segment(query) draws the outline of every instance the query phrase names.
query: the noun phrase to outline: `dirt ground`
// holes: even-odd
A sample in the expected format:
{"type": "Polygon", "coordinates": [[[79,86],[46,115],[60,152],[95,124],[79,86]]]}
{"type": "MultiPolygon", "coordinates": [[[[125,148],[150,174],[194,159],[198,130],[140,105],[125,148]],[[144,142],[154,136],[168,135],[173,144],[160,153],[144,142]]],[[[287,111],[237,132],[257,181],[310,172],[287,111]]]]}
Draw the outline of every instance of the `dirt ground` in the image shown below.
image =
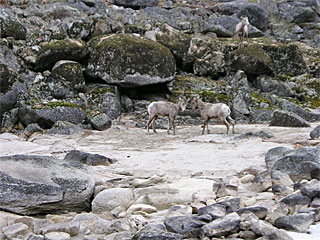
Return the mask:
{"type": "Polygon", "coordinates": [[[0,134],[0,156],[18,154],[25,154],[48,155],[63,158],[69,150],[79,150],[87,152],[100,154],[117,160],[116,164],[109,165],[108,170],[114,172],[127,172],[134,176],[149,176],[153,174],[163,174],[175,176],[189,176],[193,174],[206,173],[217,177],[230,175],[248,168],[265,169],[264,157],[267,151],[273,147],[282,146],[293,148],[319,144],[319,140],[309,140],[309,133],[319,123],[315,123],[309,128],[296,128],[274,127],[258,124],[237,124],[235,129],[236,134],[225,135],[226,129],[224,125],[210,125],[210,134],[201,135],[201,126],[177,126],[176,135],[168,135],[166,130],[158,130],[157,135],[151,131],[148,136],[145,129],[116,125],[105,131],[97,131],[87,130],[83,133],[78,135],[33,135],[27,141],[11,134],[0,134]],[[260,137],[236,138],[242,134],[250,132],[255,133],[262,130],[273,135],[273,137],[265,140],[260,137]]]}

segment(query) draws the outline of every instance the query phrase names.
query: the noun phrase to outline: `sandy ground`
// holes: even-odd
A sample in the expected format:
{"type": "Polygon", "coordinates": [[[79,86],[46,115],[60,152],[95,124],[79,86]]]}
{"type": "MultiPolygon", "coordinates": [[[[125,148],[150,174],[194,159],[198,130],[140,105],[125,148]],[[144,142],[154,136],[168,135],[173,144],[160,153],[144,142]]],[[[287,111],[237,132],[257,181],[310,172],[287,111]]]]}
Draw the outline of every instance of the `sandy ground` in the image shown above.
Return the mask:
{"type": "Polygon", "coordinates": [[[210,125],[210,135],[201,135],[201,126],[177,126],[177,135],[168,135],[166,130],[158,130],[157,135],[151,131],[148,136],[145,129],[126,127],[117,125],[105,131],[94,131],[86,130],[83,134],[67,136],[61,135],[33,135],[27,141],[11,134],[0,134],[0,156],[18,154],[25,154],[48,155],[63,158],[69,150],[79,150],[87,152],[100,154],[118,160],[115,164],[107,167],[111,170],[117,172],[126,171],[136,176],[142,176],[154,174],[178,175],[185,176],[201,172],[219,177],[233,174],[248,168],[265,169],[264,157],[266,152],[273,147],[282,146],[293,148],[303,145],[319,144],[318,140],[308,141],[309,133],[318,123],[314,123],[311,128],[296,128],[270,127],[266,125],[238,124],[235,129],[237,133],[226,135],[225,125],[210,125]],[[254,137],[238,140],[235,138],[244,133],[262,131],[275,135],[270,139],[265,139],[254,137]]]}

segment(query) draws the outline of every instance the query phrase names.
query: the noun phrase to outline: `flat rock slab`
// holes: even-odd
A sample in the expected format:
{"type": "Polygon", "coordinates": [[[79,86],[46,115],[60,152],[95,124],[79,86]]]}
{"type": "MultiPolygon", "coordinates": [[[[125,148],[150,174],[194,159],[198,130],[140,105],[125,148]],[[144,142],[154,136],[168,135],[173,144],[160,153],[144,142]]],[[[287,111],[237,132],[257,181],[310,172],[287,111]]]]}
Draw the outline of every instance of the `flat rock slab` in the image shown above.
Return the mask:
{"type": "Polygon", "coordinates": [[[8,156],[0,157],[0,208],[4,210],[20,214],[30,215],[29,214],[55,213],[66,210],[71,211],[78,211],[87,210],[90,205],[90,199],[93,193],[95,182],[93,176],[81,163],[74,161],[66,161],[47,156],[25,155],[8,156]]]}

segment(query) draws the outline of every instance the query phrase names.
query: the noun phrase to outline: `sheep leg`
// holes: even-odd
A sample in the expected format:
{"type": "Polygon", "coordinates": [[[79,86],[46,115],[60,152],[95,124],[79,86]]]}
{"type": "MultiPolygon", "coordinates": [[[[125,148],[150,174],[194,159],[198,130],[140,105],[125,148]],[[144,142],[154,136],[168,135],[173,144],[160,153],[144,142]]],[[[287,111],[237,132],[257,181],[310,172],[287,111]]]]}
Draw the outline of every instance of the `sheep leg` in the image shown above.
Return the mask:
{"type": "Polygon", "coordinates": [[[171,119],[171,123],[173,130],[173,135],[175,135],[176,134],[175,129],[174,118],[171,119]]]}
{"type": "Polygon", "coordinates": [[[230,125],[226,119],[223,119],[223,123],[226,125],[227,129],[227,134],[229,134],[229,131],[230,125]]]}
{"type": "Polygon", "coordinates": [[[202,131],[202,135],[203,135],[206,127],[207,125],[207,132],[208,130],[208,123],[209,119],[205,118],[207,119],[204,119],[204,123],[202,131]]]}
{"type": "Polygon", "coordinates": [[[235,121],[236,120],[232,119],[229,115],[227,119],[228,121],[232,126],[232,133],[235,133],[234,129],[235,125],[235,121]]]}
{"type": "Polygon", "coordinates": [[[153,120],[152,129],[153,127],[153,132],[156,133],[157,133],[156,130],[156,120],[158,116],[156,115],[153,120]]]}
{"type": "Polygon", "coordinates": [[[154,120],[155,116],[150,115],[148,120],[147,123],[147,133],[149,136],[149,127],[152,121],[154,120]]]}
{"type": "Polygon", "coordinates": [[[170,134],[170,117],[168,115],[168,124],[167,133],[170,134]]]}

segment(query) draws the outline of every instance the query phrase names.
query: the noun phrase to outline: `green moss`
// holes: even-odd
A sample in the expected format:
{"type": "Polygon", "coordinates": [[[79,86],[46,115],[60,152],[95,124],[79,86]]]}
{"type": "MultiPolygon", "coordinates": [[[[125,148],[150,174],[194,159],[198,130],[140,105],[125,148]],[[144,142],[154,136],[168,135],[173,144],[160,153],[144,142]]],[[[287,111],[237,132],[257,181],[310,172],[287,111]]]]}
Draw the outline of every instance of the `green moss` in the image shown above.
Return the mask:
{"type": "Polygon", "coordinates": [[[319,107],[320,107],[320,97],[318,96],[310,99],[309,100],[309,101],[311,104],[310,108],[315,109],[319,107]]]}
{"type": "Polygon", "coordinates": [[[261,103],[261,102],[266,103],[270,105],[270,101],[266,98],[264,96],[260,95],[259,94],[255,92],[251,92],[250,94],[252,102],[261,103]]]}
{"type": "Polygon", "coordinates": [[[243,55],[252,57],[266,63],[271,63],[271,60],[269,56],[263,49],[261,45],[257,44],[252,44],[247,47],[238,49],[234,51],[234,54],[237,55],[243,55]]]}
{"type": "Polygon", "coordinates": [[[308,87],[314,89],[320,96],[320,80],[318,79],[314,79],[316,80],[311,81],[306,84],[307,86],[308,87]]]}

